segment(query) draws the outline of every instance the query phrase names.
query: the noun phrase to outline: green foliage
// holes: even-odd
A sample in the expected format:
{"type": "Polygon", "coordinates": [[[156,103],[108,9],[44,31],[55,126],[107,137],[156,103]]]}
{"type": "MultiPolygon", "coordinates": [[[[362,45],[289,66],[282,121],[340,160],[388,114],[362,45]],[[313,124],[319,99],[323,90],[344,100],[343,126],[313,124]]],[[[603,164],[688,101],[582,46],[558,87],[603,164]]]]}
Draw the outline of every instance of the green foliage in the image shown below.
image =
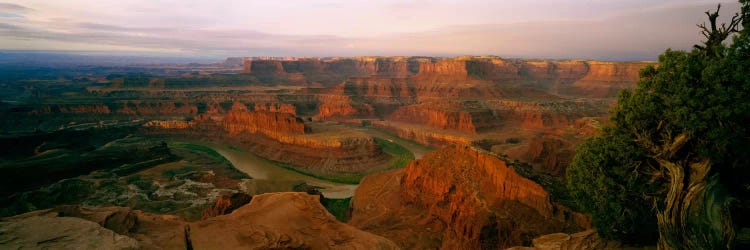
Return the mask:
{"type": "Polygon", "coordinates": [[[343,222],[347,222],[351,215],[350,206],[351,198],[335,199],[323,198],[321,201],[322,205],[328,210],[328,212],[335,216],[339,221],[343,222]]]}
{"type": "MultiPolygon", "coordinates": [[[[188,150],[205,154],[211,157],[224,164],[228,167],[228,170],[225,174],[230,178],[234,179],[238,179],[249,178],[247,174],[235,168],[233,164],[227,159],[222,155],[213,149],[209,147],[201,145],[188,143],[178,142],[170,142],[169,147],[188,150]]],[[[191,171],[195,171],[199,169],[183,169],[175,170],[168,172],[166,171],[162,173],[170,179],[176,174],[186,173],[191,171]]],[[[229,149],[237,150],[237,148],[231,148],[229,149]]]]}
{"type": "Polygon", "coordinates": [[[639,173],[640,169],[648,167],[647,153],[635,144],[633,139],[626,134],[620,133],[613,129],[609,128],[604,131],[602,136],[591,138],[580,146],[571,164],[567,170],[568,189],[571,195],[577,202],[578,207],[584,211],[592,214],[593,223],[602,238],[621,240],[625,242],[643,244],[653,243],[659,237],[652,203],[647,194],[656,192],[656,186],[648,184],[648,177],[639,173]]]}
{"type": "MultiPolygon", "coordinates": [[[[606,128],[601,136],[589,140],[580,147],[568,171],[568,186],[579,206],[593,215],[594,222],[601,236],[628,241],[654,235],[655,214],[678,215],[683,214],[687,218],[681,221],[671,221],[658,225],[663,237],[661,242],[672,247],[708,248],[727,245],[727,235],[733,234],[726,221],[733,217],[725,213],[735,197],[748,197],[747,179],[750,175],[747,149],[750,142],[746,125],[750,120],[750,37],[743,31],[727,49],[721,42],[732,32],[731,28],[714,29],[718,12],[708,13],[712,29],[702,26],[709,41],[690,53],[668,50],[660,56],[658,66],[649,66],[641,71],[641,78],[635,90],[621,92],[612,115],[613,127],[606,128]],[[667,189],[679,195],[687,192],[686,187],[670,185],[668,178],[673,170],[666,169],[663,164],[654,163],[658,159],[681,169],[692,182],[694,170],[706,171],[705,191],[699,193],[699,197],[678,197],[675,203],[666,203],[667,189]],[[708,167],[691,169],[691,163],[710,160],[708,167]],[[684,137],[684,143],[670,144],[684,137]],[[651,204],[657,205],[651,210],[651,204]]],[[[743,8],[747,6],[747,1],[743,1],[743,8]]]]}
{"type": "Polygon", "coordinates": [[[378,145],[385,153],[390,154],[393,158],[389,163],[388,169],[393,169],[402,168],[406,166],[410,162],[415,159],[414,155],[411,151],[400,145],[391,141],[385,139],[377,138],[376,136],[375,141],[378,145]]]}
{"type": "Polygon", "coordinates": [[[624,91],[620,94],[613,118],[616,127],[634,132],[647,142],[659,142],[686,131],[693,140],[691,153],[696,153],[700,156],[718,160],[727,159],[737,154],[738,147],[747,144],[747,140],[741,136],[746,134],[743,121],[747,119],[750,106],[746,100],[750,86],[746,75],[749,69],[746,58],[743,63],[737,56],[744,56],[731,51],[729,57],[715,58],[669,50],[660,56],[658,68],[651,66],[641,72],[642,78],[635,91],[624,91]]]}
{"type": "Polygon", "coordinates": [[[746,125],[750,119],[750,76],[750,37],[743,35],[735,39],[731,47],[724,50],[720,57],[704,56],[699,53],[688,53],[669,50],[659,57],[659,67],[648,67],[642,71],[642,78],[635,91],[623,91],[619,97],[612,120],[617,128],[641,136],[642,147],[657,145],[681,133],[686,133],[689,137],[689,142],[676,157],[688,160],[707,158],[712,160],[712,174],[720,174],[723,179],[722,183],[735,191],[742,191],[745,180],[750,175],[748,167],[749,154],[746,149],[750,144],[746,125]]]}

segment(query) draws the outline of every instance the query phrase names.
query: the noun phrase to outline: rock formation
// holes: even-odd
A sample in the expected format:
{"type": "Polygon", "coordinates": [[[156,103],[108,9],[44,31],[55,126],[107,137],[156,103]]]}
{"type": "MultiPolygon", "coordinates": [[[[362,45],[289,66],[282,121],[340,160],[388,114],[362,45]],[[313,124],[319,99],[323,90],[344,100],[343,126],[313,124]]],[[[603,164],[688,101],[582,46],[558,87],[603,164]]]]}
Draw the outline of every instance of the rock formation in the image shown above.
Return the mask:
{"type": "Polygon", "coordinates": [[[395,78],[415,77],[424,81],[461,81],[469,79],[481,79],[495,81],[516,81],[549,82],[556,88],[561,86],[564,93],[570,87],[572,93],[590,90],[591,84],[599,84],[607,89],[613,86],[619,87],[623,84],[632,84],[637,78],[639,69],[648,64],[639,62],[627,63],[619,63],[588,61],[520,60],[495,57],[462,57],[439,59],[441,58],[412,57],[358,57],[348,58],[316,59],[312,58],[288,60],[250,59],[244,61],[245,67],[244,73],[257,77],[262,82],[284,82],[296,84],[308,84],[314,82],[319,82],[326,86],[331,86],[351,77],[369,76],[395,78]]]}
{"type": "Polygon", "coordinates": [[[550,174],[554,176],[564,176],[564,168],[569,165],[574,155],[574,147],[570,143],[558,138],[548,136],[544,137],[540,137],[532,138],[528,147],[528,162],[541,166],[541,172],[550,174]]]}
{"type": "Polygon", "coordinates": [[[404,170],[398,170],[366,177],[361,183],[352,201],[352,217],[350,224],[362,229],[384,236],[406,248],[412,248],[477,249],[488,246],[498,247],[529,244],[533,237],[547,233],[564,231],[573,232],[589,226],[575,219],[579,216],[550,201],[550,195],[538,184],[519,175],[498,158],[486,152],[466,146],[450,146],[426,155],[421,159],[413,162],[404,170]]]}
{"type": "Polygon", "coordinates": [[[381,121],[376,121],[372,122],[372,126],[376,128],[396,134],[401,138],[415,141],[422,144],[439,147],[454,144],[459,144],[468,145],[473,139],[463,134],[447,133],[443,131],[432,129],[428,127],[399,122],[381,121]]]}
{"type": "Polygon", "coordinates": [[[429,58],[409,57],[357,57],[355,58],[335,58],[329,59],[307,58],[299,58],[291,60],[279,60],[258,58],[245,60],[243,73],[255,77],[261,83],[284,82],[288,84],[295,84],[302,85],[314,83],[320,83],[326,86],[330,86],[339,83],[348,77],[357,76],[367,76],[372,75],[394,77],[400,77],[412,75],[418,70],[420,63],[433,60],[429,58]]]}
{"type": "Polygon", "coordinates": [[[190,128],[195,125],[195,122],[191,121],[168,120],[167,120],[152,120],[144,124],[144,127],[154,127],[164,129],[186,129],[190,128]]]}
{"type": "MultiPolygon", "coordinates": [[[[235,71],[243,64],[243,74],[179,73],[165,78],[143,77],[131,82],[119,77],[108,85],[91,87],[78,93],[85,98],[68,102],[0,103],[7,113],[19,114],[22,119],[2,119],[3,133],[16,133],[11,129],[20,120],[29,124],[29,131],[100,126],[110,121],[146,125],[137,132],[195,137],[212,140],[245,149],[259,156],[316,175],[348,177],[377,171],[392,160],[371,136],[351,128],[327,123],[333,121],[365,125],[395,133],[400,137],[435,146],[457,144],[428,155],[405,168],[364,178],[353,200],[353,225],[395,241],[403,248],[476,248],[532,244],[536,247],[578,246],[574,239],[588,242],[591,235],[555,235],[532,240],[539,235],[556,232],[572,233],[588,227],[585,216],[560,206],[543,186],[521,176],[538,179],[526,172],[540,172],[549,177],[562,175],[577,143],[598,131],[616,92],[633,86],[638,78],[638,71],[649,63],[507,59],[496,57],[431,58],[427,57],[358,57],[354,58],[232,58],[225,63],[235,71]],[[535,168],[512,168],[493,154],[467,146],[474,143],[506,157],[531,163],[535,168]],[[102,103],[91,102],[92,97],[101,97],[102,103]]],[[[295,194],[276,194],[253,198],[238,196],[223,197],[204,212],[204,221],[192,224],[179,219],[116,208],[93,209],[69,207],[0,221],[20,233],[20,226],[37,227],[41,222],[66,231],[61,222],[79,224],[109,238],[92,238],[91,242],[103,247],[131,246],[133,242],[144,248],[196,248],[224,244],[228,247],[244,244],[260,244],[255,247],[348,248],[375,246],[394,247],[391,242],[333,221],[310,196],[295,194]],[[218,233],[222,227],[231,229],[226,235],[218,233]]],[[[56,148],[53,142],[33,148],[34,155],[56,148]]],[[[23,234],[16,243],[25,244],[44,240],[23,234]]],[[[44,243],[66,244],[64,231],[54,231],[61,237],[44,243]]],[[[46,92],[29,88],[29,94],[54,96],[56,89],[46,92]]],[[[72,163],[71,169],[82,168],[72,163]]]]}
{"type": "Polygon", "coordinates": [[[224,117],[222,122],[224,127],[230,135],[235,135],[243,132],[264,134],[271,137],[275,137],[287,134],[296,135],[300,135],[310,131],[310,128],[306,126],[303,122],[294,116],[286,113],[281,113],[262,111],[247,112],[235,111],[231,111],[224,117]]]}
{"type": "Polygon", "coordinates": [[[218,216],[228,214],[240,207],[248,203],[252,200],[252,196],[247,194],[241,193],[235,193],[231,195],[219,197],[214,205],[204,210],[201,218],[205,220],[209,218],[218,216]]]}
{"type": "Polygon", "coordinates": [[[418,124],[422,124],[444,130],[453,130],[471,134],[475,134],[481,129],[498,126],[500,122],[499,118],[495,116],[491,110],[479,107],[470,107],[470,104],[459,102],[438,101],[422,102],[416,105],[402,106],[390,115],[391,120],[418,124]]]}
{"type": "Polygon", "coordinates": [[[244,134],[236,137],[242,141],[240,146],[249,151],[264,158],[290,165],[300,170],[318,175],[354,174],[373,171],[382,166],[391,159],[390,155],[384,153],[372,137],[362,135],[342,136],[332,132],[324,134],[313,134],[301,136],[282,136],[273,138],[262,136],[244,134]]]}
{"type": "Polygon", "coordinates": [[[628,249],[634,250],[639,248],[624,246],[618,242],[605,240],[598,237],[595,230],[587,230],[581,232],[570,234],[562,233],[558,233],[540,236],[532,240],[532,247],[513,247],[505,250],[605,250],[628,249]]]}
{"type": "Polygon", "coordinates": [[[276,249],[283,248],[306,249],[398,249],[397,245],[384,238],[358,229],[337,221],[319,202],[319,196],[302,193],[270,193],[255,196],[250,203],[240,207],[230,214],[213,217],[201,221],[190,223],[176,217],[150,214],[119,207],[91,208],[68,206],[36,211],[12,217],[0,219],[0,245],[6,248],[91,249],[276,249]]]}
{"type": "Polygon", "coordinates": [[[4,232],[0,237],[5,239],[0,240],[3,246],[23,248],[78,249],[186,249],[184,229],[186,221],[173,216],[152,215],[121,207],[105,207],[97,208],[73,206],[61,206],[52,209],[40,210],[7,218],[0,219],[0,231],[4,232]]]}
{"type": "Polygon", "coordinates": [[[391,98],[408,99],[416,97],[415,88],[412,81],[407,78],[372,77],[350,77],[344,82],[333,89],[333,93],[341,95],[345,95],[355,97],[378,98],[391,98]]]}
{"type": "MultiPolygon", "coordinates": [[[[264,111],[269,112],[284,113],[294,115],[296,114],[296,107],[290,104],[280,103],[256,103],[254,107],[254,111],[264,111]]],[[[231,110],[236,110],[234,108],[231,110]]],[[[241,110],[237,110],[238,111],[243,111],[241,110]]]]}
{"type": "Polygon", "coordinates": [[[11,219],[0,222],[0,245],[7,249],[135,249],[140,248],[140,244],[134,239],[126,236],[120,235],[97,224],[83,219],[68,217],[49,218],[49,217],[38,216],[21,219],[11,219]]]}
{"type": "Polygon", "coordinates": [[[351,226],[339,222],[320,204],[318,196],[301,193],[272,193],[255,196],[250,203],[236,210],[230,214],[211,218],[191,224],[189,229],[191,243],[194,249],[207,249],[219,247],[226,249],[248,248],[253,249],[265,248],[270,249],[288,248],[295,249],[399,249],[396,245],[387,239],[359,230],[351,226]]]}
{"type": "Polygon", "coordinates": [[[245,104],[235,102],[228,106],[229,112],[224,115],[201,115],[190,121],[150,121],[144,125],[146,132],[152,134],[165,134],[186,135],[215,140],[241,147],[261,157],[286,164],[312,174],[321,175],[358,174],[377,170],[391,159],[390,155],[383,152],[373,138],[362,133],[341,128],[326,127],[320,131],[315,131],[301,119],[292,114],[294,106],[287,104],[256,103],[251,112],[245,104]]]}
{"type": "Polygon", "coordinates": [[[355,115],[367,115],[372,113],[372,109],[364,105],[358,105],[359,109],[355,108],[354,104],[350,97],[346,96],[338,95],[321,95],[318,97],[320,103],[318,104],[316,117],[321,119],[341,117],[345,117],[355,115]]]}

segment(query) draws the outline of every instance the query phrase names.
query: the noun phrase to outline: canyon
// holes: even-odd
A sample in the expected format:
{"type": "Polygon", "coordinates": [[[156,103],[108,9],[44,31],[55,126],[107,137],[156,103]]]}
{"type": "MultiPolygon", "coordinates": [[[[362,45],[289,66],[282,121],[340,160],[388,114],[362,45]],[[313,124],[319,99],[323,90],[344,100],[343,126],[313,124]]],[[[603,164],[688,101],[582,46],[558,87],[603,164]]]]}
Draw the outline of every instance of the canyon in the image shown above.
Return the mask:
{"type": "Polygon", "coordinates": [[[426,154],[424,158],[414,161],[407,168],[365,177],[352,201],[352,217],[350,224],[393,240],[406,249],[425,249],[430,248],[453,249],[466,247],[472,249],[506,247],[529,244],[533,237],[554,232],[577,232],[590,227],[585,215],[577,213],[553,201],[549,192],[538,184],[520,175],[502,160],[489,152],[467,146],[455,145],[426,154]]]}
{"type": "Polygon", "coordinates": [[[45,81],[29,87],[22,81],[0,85],[0,129],[0,142],[20,146],[0,153],[0,171],[11,188],[0,202],[4,218],[0,219],[0,228],[12,233],[0,245],[23,247],[43,241],[50,246],[69,247],[85,244],[76,237],[106,248],[166,248],[205,249],[220,245],[224,248],[401,249],[500,249],[518,246],[544,248],[549,245],[619,246],[596,238],[587,216],[571,205],[563,184],[565,171],[580,143],[600,130],[619,90],[634,87],[640,70],[652,62],[606,62],[579,60],[531,60],[481,56],[467,56],[450,58],[408,57],[298,58],[294,59],[234,58],[219,66],[163,70],[121,69],[124,73],[98,75],[85,70],[70,81],[45,81]],[[55,225],[45,235],[34,235],[20,228],[38,228],[44,225],[55,225]],[[86,168],[55,162],[81,156],[86,168]],[[41,179],[32,174],[41,169],[54,174],[41,179]]]}
{"type": "Polygon", "coordinates": [[[48,247],[71,247],[83,245],[114,248],[143,248],[148,249],[167,248],[204,249],[219,245],[226,248],[392,249],[462,248],[479,249],[492,249],[531,244],[542,248],[546,244],[582,244],[586,242],[598,246],[591,233],[575,234],[574,241],[546,234],[560,232],[575,233],[591,227],[585,215],[574,212],[558,203],[544,187],[520,175],[503,160],[489,152],[468,146],[454,145],[429,153],[419,160],[410,163],[408,167],[365,177],[352,200],[351,220],[346,224],[337,221],[321,204],[322,197],[299,192],[270,193],[251,196],[239,194],[218,198],[214,205],[204,211],[201,220],[189,222],[178,217],[152,214],[121,207],[92,208],[75,206],[61,206],[0,219],[0,229],[9,232],[3,242],[6,246],[23,247],[33,246],[42,242],[48,247]],[[41,227],[46,227],[43,234],[29,234],[41,227]],[[81,232],[85,225],[97,234],[81,232]]]}

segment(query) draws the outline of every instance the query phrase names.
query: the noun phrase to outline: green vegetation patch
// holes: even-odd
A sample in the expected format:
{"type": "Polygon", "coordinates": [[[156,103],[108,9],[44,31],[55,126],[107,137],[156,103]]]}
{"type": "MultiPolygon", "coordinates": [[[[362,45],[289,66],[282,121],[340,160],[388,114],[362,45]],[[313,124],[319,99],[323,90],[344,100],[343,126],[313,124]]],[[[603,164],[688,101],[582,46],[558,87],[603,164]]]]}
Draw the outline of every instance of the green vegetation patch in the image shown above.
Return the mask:
{"type": "Polygon", "coordinates": [[[230,165],[231,165],[231,162],[225,158],[219,153],[209,147],[200,145],[180,142],[172,142],[168,144],[170,147],[184,149],[188,150],[201,152],[220,160],[230,165]]]}
{"type": "MultiPolygon", "coordinates": [[[[207,155],[225,165],[229,167],[227,167],[228,172],[223,174],[232,179],[240,179],[251,178],[247,174],[235,168],[231,162],[222,155],[210,147],[201,145],[182,142],[170,142],[168,144],[170,148],[187,150],[195,152],[199,152],[203,154],[207,155]]],[[[170,178],[177,174],[185,173],[196,170],[185,169],[183,166],[183,168],[169,172],[165,171],[164,175],[170,178]]]]}
{"type": "Polygon", "coordinates": [[[337,183],[348,184],[358,184],[361,179],[366,175],[364,174],[338,174],[324,175],[316,174],[304,171],[301,170],[294,166],[289,164],[271,160],[265,159],[275,164],[280,167],[300,174],[318,179],[337,183]]]}
{"type": "Polygon", "coordinates": [[[351,215],[350,205],[351,201],[351,197],[349,198],[340,199],[336,199],[322,198],[321,202],[325,208],[341,222],[346,222],[350,219],[351,215]]]}
{"type": "Polygon", "coordinates": [[[384,139],[378,138],[374,138],[379,147],[386,153],[390,154],[393,157],[389,163],[387,169],[396,169],[405,167],[408,163],[414,160],[415,158],[414,154],[409,150],[398,144],[384,139]]]}

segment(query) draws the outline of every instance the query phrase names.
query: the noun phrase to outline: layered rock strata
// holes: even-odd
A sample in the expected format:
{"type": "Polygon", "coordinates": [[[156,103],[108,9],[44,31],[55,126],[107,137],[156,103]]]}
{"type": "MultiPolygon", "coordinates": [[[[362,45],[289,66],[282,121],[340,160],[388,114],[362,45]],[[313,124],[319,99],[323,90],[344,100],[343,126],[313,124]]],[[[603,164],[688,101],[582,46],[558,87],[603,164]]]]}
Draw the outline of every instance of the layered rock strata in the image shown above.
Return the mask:
{"type": "Polygon", "coordinates": [[[438,147],[454,144],[469,145],[473,139],[472,135],[460,133],[449,133],[452,131],[441,131],[427,126],[423,126],[400,122],[382,121],[375,121],[371,123],[373,127],[396,134],[398,137],[414,141],[424,145],[428,145],[438,147]]]}
{"type": "Polygon", "coordinates": [[[423,103],[416,105],[402,106],[389,116],[391,120],[425,125],[444,130],[451,130],[458,131],[470,134],[475,134],[481,129],[494,127],[499,125],[501,120],[489,109],[478,107],[470,107],[470,104],[460,102],[432,101],[423,103]]]}
{"type": "Polygon", "coordinates": [[[349,224],[386,237],[398,243],[405,248],[477,249],[487,247],[493,248],[527,244],[536,236],[560,231],[573,232],[589,226],[583,221],[579,220],[581,216],[550,201],[550,195],[538,184],[519,175],[503,161],[487,152],[465,146],[451,146],[425,155],[422,159],[412,162],[406,169],[365,177],[352,201],[352,218],[349,224]]]}
{"type": "Polygon", "coordinates": [[[291,114],[283,112],[257,111],[249,111],[246,105],[235,103],[226,115],[213,117],[203,116],[191,121],[152,121],[146,124],[146,128],[149,133],[190,135],[202,138],[208,138],[239,146],[263,158],[286,164],[301,170],[318,175],[357,174],[373,171],[379,167],[383,167],[391,159],[390,155],[384,153],[372,137],[342,128],[324,128],[325,131],[315,131],[301,119],[291,114]]]}
{"type": "MultiPolygon", "coordinates": [[[[326,87],[346,81],[353,81],[350,86],[362,85],[362,81],[375,81],[377,88],[366,88],[372,94],[378,91],[378,95],[383,96],[384,91],[397,91],[401,97],[410,92],[423,96],[438,96],[437,86],[450,83],[453,89],[460,89],[456,83],[476,84],[480,81],[510,84],[520,84],[539,87],[551,93],[569,95],[581,95],[595,97],[612,96],[620,88],[632,86],[638,77],[639,70],[652,63],[642,62],[607,62],[576,60],[572,61],[507,59],[496,57],[466,57],[444,58],[404,57],[359,57],[355,58],[306,59],[286,60],[251,59],[245,60],[245,73],[256,77],[259,82],[283,82],[287,84],[303,84],[321,83],[326,87]]],[[[472,92],[461,92],[462,97],[472,92]]],[[[441,94],[448,94],[443,87],[441,94]]],[[[474,93],[486,96],[486,93],[474,93]]]]}
{"type": "Polygon", "coordinates": [[[282,113],[262,111],[247,112],[239,111],[233,111],[224,116],[222,123],[227,132],[231,135],[235,135],[243,132],[263,134],[273,138],[280,137],[284,135],[301,135],[312,130],[305,125],[303,121],[292,115],[286,113],[282,113]]]}

